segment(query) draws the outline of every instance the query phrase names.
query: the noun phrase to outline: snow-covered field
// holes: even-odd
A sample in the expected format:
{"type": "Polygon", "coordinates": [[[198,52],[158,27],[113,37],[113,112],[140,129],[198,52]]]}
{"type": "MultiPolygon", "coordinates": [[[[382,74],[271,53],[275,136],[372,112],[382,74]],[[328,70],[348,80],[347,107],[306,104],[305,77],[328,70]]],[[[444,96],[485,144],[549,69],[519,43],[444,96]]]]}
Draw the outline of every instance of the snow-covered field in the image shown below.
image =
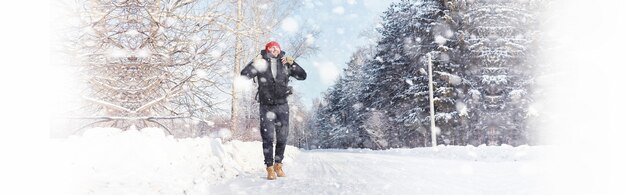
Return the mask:
{"type": "Polygon", "coordinates": [[[545,147],[478,146],[441,146],[433,148],[399,149],[376,151],[366,149],[330,150],[301,150],[288,146],[284,163],[287,177],[272,181],[266,181],[260,142],[249,142],[231,141],[224,143],[218,138],[175,139],[158,129],[126,130],[100,128],[90,130],[81,136],[55,140],[51,145],[53,151],[59,151],[52,163],[61,179],[51,182],[65,194],[201,194],[536,194],[542,189],[538,178],[541,174],[540,159],[545,147]]]}

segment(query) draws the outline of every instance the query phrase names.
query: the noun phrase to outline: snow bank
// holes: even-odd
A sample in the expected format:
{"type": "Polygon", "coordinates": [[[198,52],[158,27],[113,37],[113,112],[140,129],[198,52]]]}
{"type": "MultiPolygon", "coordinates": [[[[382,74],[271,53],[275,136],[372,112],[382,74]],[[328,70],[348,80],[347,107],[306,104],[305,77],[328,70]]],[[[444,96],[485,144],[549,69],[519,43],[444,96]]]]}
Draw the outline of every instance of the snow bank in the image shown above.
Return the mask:
{"type": "MultiPolygon", "coordinates": [[[[73,180],[70,185],[72,193],[86,194],[207,194],[210,184],[215,184],[241,174],[251,174],[258,173],[261,177],[264,170],[261,142],[251,142],[231,141],[223,143],[221,138],[203,138],[175,139],[171,136],[167,136],[161,129],[149,128],[140,130],[132,129],[125,131],[112,128],[97,128],[88,130],[81,136],[77,136],[62,140],[57,140],[54,145],[56,151],[60,151],[58,162],[65,171],[67,179],[73,180]]],[[[298,154],[298,148],[287,146],[284,163],[288,164],[298,154]]]]}

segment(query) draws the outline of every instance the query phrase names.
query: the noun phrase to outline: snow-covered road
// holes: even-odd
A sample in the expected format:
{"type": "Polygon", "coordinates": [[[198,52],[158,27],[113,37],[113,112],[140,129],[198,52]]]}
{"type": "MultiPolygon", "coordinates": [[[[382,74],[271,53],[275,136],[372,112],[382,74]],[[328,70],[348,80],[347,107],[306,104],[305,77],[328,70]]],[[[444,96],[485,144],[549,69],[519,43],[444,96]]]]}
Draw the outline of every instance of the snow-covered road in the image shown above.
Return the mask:
{"type": "MultiPolygon", "coordinates": [[[[95,195],[132,194],[177,195],[238,194],[464,194],[546,194],[544,174],[555,171],[546,169],[544,157],[548,147],[538,146],[442,146],[422,148],[377,150],[357,149],[302,150],[291,146],[287,147],[284,163],[287,177],[271,181],[265,179],[261,142],[243,142],[234,140],[223,143],[219,138],[197,138],[177,139],[166,135],[159,129],[126,130],[100,128],[91,130],[80,136],[54,140],[47,146],[49,157],[45,162],[49,177],[45,183],[55,189],[39,188],[49,194],[90,194],[95,195]]],[[[572,169],[562,169],[563,175],[570,173],[572,169]]],[[[560,166],[567,163],[556,163],[560,166]]]]}
{"type": "Polygon", "coordinates": [[[434,158],[417,154],[408,150],[404,153],[400,152],[357,150],[314,150],[312,151],[303,151],[292,161],[285,164],[286,178],[279,178],[273,181],[265,180],[265,172],[257,172],[253,174],[243,175],[223,183],[211,186],[209,192],[219,194],[387,194],[535,194],[540,191],[537,178],[539,173],[536,168],[534,161],[498,160],[489,160],[485,161],[470,159],[434,158]]]}

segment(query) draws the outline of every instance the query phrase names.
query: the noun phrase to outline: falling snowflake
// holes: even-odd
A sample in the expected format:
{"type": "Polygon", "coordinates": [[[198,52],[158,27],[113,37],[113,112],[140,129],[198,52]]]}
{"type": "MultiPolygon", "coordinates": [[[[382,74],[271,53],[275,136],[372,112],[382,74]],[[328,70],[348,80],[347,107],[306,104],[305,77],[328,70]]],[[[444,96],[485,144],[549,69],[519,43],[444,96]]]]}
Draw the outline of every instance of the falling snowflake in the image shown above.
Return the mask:
{"type": "Polygon", "coordinates": [[[448,40],[444,37],[440,35],[436,35],[434,39],[435,43],[437,43],[439,45],[444,45],[447,41],[448,40]]]}
{"type": "Polygon", "coordinates": [[[341,15],[345,13],[345,9],[341,6],[338,6],[333,9],[333,13],[341,15]]]}
{"type": "Polygon", "coordinates": [[[266,114],[266,118],[269,120],[274,120],[276,118],[276,114],[274,112],[268,111],[266,114]]]}
{"type": "Polygon", "coordinates": [[[297,20],[291,17],[286,17],[282,22],[281,26],[284,31],[288,32],[293,33],[297,32],[299,28],[299,24],[298,24],[297,20]]]}
{"type": "Polygon", "coordinates": [[[259,58],[257,60],[256,58],[253,64],[254,68],[259,72],[261,72],[261,73],[266,71],[268,67],[267,61],[263,60],[265,59],[259,58]]]}
{"type": "Polygon", "coordinates": [[[411,79],[407,79],[404,81],[410,85],[414,85],[412,80],[411,79]]]}
{"type": "Polygon", "coordinates": [[[460,116],[466,116],[468,115],[467,111],[467,107],[466,104],[465,104],[461,102],[457,102],[455,106],[456,106],[457,112],[458,112],[460,116]]]}
{"type": "Polygon", "coordinates": [[[224,139],[229,138],[232,134],[232,133],[229,129],[225,128],[223,128],[219,130],[218,135],[220,137],[224,139]]]}

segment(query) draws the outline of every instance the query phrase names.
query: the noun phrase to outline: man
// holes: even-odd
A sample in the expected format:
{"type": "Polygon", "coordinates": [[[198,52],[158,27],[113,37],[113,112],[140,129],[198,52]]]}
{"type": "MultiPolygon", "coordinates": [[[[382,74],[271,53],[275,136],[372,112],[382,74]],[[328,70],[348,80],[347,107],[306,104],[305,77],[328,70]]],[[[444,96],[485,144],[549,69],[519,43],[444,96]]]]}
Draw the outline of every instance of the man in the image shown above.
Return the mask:
{"type": "Polygon", "coordinates": [[[288,84],[290,76],[300,80],[306,79],[307,73],[290,57],[286,57],[285,52],[281,51],[280,45],[276,41],[272,41],[266,44],[265,48],[256,59],[251,62],[241,71],[241,75],[251,78],[256,78],[258,82],[258,100],[260,104],[260,130],[263,143],[263,147],[264,161],[266,165],[267,179],[274,180],[276,176],[284,178],[285,174],[282,168],[282,162],[286,145],[289,129],[289,107],[287,101],[287,97],[292,93],[292,89],[288,84]],[[276,142],[275,157],[273,147],[274,133],[276,134],[276,142]]]}

